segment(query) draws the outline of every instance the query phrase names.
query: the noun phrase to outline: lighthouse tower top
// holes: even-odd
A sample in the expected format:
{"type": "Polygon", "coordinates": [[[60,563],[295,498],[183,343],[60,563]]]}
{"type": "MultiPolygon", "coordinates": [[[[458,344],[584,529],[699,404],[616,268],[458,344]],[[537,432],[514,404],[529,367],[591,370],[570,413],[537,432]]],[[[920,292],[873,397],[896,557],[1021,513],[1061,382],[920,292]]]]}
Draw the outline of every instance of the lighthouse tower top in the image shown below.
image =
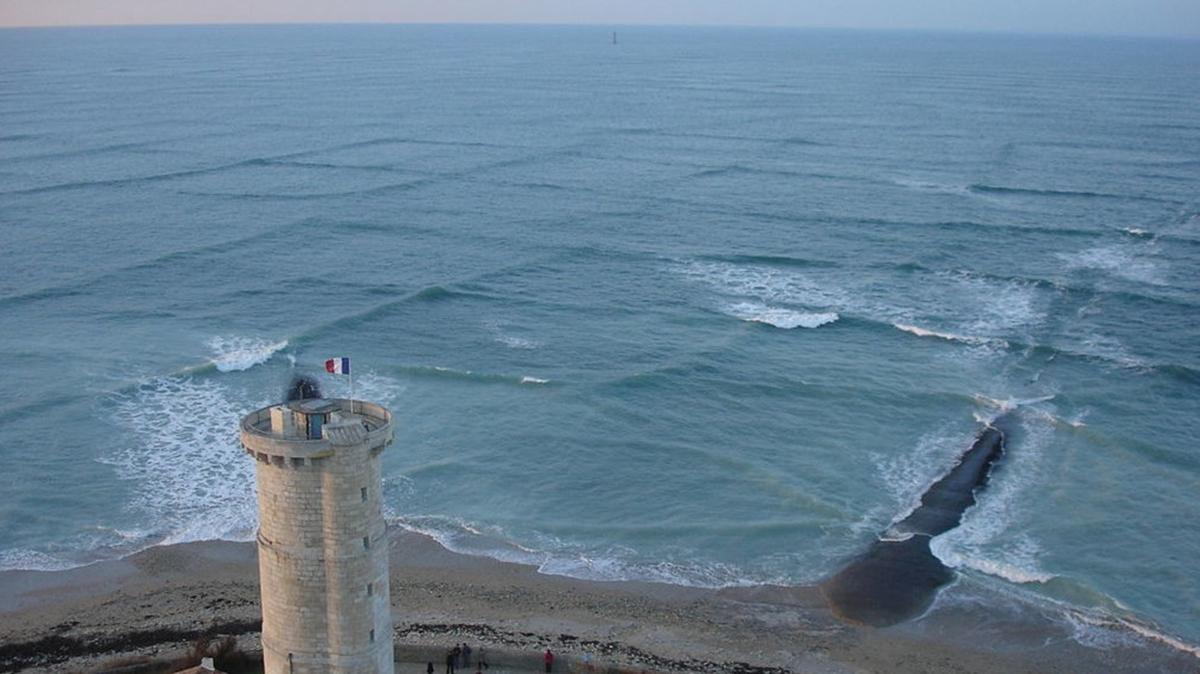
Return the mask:
{"type": "Polygon", "coordinates": [[[392,415],[386,408],[370,402],[358,400],[314,398],[283,403],[259,409],[245,416],[241,422],[242,444],[248,452],[273,458],[300,460],[314,460],[333,456],[338,447],[368,445],[373,452],[380,451],[390,443],[393,436],[392,415]]]}

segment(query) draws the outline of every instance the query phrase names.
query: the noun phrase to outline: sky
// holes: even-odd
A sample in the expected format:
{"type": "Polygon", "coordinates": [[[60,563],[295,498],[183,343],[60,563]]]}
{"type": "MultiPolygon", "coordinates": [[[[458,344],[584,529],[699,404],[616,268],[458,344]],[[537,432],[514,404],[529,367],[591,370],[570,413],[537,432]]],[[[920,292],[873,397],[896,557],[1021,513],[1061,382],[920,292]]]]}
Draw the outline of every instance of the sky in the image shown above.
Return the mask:
{"type": "Polygon", "coordinates": [[[904,29],[1183,36],[1200,37],[1200,0],[0,0],[0,26],[112,25],[129,24],[378,22],[383,23],[514,23],[732,25],[904,29]]]}

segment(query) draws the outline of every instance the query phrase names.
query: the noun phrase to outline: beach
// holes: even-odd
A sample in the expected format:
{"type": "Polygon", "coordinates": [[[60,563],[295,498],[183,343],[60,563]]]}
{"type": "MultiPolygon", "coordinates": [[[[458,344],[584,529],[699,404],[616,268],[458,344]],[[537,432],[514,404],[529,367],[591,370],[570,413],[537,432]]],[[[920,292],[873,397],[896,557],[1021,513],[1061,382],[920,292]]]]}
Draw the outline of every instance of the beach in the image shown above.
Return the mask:
{"type": "MultiPolygon", "coordinates": [[[[424,535],[393,528],[391,535],[392,602],[398,656],[416,662],[462,642],[485,648],[496,671],[522,667],[548,646],[558,654],[563,669],[580,668],[586,660],[599,670],[616,667],[631,671],[692,672],[720,671],[833,673],[868,672],[1200,672],[1200,659],[1157,643],[1132,639],[1103,648],[1083,646],[1028,606],[1024,610],[939,605],[915,622],[885,629],[854,627],[835,620],[816,588],[760,586],[708,589],[656,583],[587,581],[538,573],[533,567],[451,552],[424,535]]],[[[65,571],[7,571],[0,574],[0,672],[103,672],[107,663],[176,656],[202,633],[237,635],[244,650],[256,649],[260,617],[255,551],[252,543],[209,541],[150,548],[129,557],[65,571]]]]}

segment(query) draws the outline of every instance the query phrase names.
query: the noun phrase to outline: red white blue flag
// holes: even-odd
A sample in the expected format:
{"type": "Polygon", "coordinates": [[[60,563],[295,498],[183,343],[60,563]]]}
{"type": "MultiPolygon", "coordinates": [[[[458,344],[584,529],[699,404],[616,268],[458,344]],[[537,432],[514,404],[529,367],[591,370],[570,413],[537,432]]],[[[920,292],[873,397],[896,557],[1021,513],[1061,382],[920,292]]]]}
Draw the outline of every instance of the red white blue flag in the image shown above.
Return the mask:
{"type": "Polygon", "coordinates": [[[351,371],[350,357],[342,357],[325,360],[325,368],[327,372],[335,374],[342,374],[349,375],[351,371]]]}

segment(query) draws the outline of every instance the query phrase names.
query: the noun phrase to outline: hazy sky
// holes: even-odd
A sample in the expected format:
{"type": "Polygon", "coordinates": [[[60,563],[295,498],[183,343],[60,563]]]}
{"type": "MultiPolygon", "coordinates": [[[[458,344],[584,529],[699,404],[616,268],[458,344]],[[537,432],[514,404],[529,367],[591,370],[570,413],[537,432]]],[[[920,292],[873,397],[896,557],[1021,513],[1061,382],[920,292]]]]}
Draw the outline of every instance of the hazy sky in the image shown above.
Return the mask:
{"type": "Polygon", "coordinates": [[[186,23],[363,22],[593,23],[603,24],[739,24],[748,25],[965,30],[1200,36],[1200,0],[0,0],[0,26],[186,23]]]}

